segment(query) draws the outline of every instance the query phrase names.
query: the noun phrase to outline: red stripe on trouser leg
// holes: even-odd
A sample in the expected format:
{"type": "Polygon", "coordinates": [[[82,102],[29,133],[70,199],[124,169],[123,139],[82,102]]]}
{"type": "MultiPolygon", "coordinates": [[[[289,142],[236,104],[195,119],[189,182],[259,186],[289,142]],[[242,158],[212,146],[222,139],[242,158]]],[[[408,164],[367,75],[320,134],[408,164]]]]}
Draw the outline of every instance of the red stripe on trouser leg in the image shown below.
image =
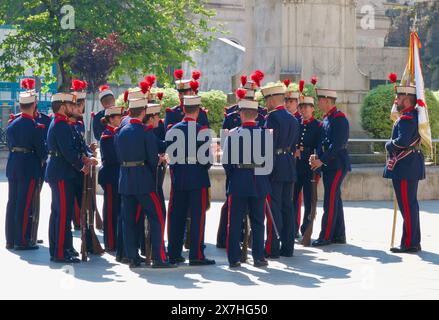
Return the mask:
{"type": "Polygon", "coordinates": [[[173,182],[173,175],[172,170],[170,170],[171,182],[170,192],[170,196],[168,205],[167,224],[167,228],[168,242],[170,238],[170,222],[171,214],[173,207],[173,202],[174,194],[172,180],[173,182]]]}
{"type": "Polygon", "coordinates": [[[204,259],[204,254],[203,256],[202,248],[204,236],[204,227],[205,219],[207,204],[207,192],[206,188],[202,188],[201,198],[202,202],[201,213],[201,217],[199,234],[198,253],[198,259],[204,259]]]}
{"type": "Polygon", "coordinates": [[[78,203],[78,200],[76,196],[74,200],[75,217],[75,221],[76,225],[80,225],[80,211],[78,203]]]}
{"type": "Polygon", "coordinates": [[[229,195],[228,198],[228,215],[227,230],[226,247],[227,253],[229,252],[229,248],[230,232],[231,213],[232,197],[232,195],[229,195]]]}
{"type": "Polygon", "coordinates": [[[406,179],[402,179],[404,180],[401,180],[401,193],[403,205],[406,234],[405,246],[408,248],[411,247],[412,230],[411,225],[411,217],[410,206],[408,196],[408,184],[406,179]]]}
{"type": "Polygon", "coordinates": [[[29,184],[25,207],[23,215],[22,236],[21,242],[22,246],[26,246],[27,244],[26,235],[28,226],[29,218],[29,212],[33,196],[35,185],[35,179],[32,179],[29,184]]]}
{"type": "Polygon", "coordinates": [[[160,201],[156,193],[153,192],[150,194],[154,204],[161,226],[161,233],[160,254],[162,261],[166,261],[167,257],[164,248],[164,239],[165,225],[164,218],[160,201]]]}
{"type": "Polygon", "coordinates": [[[137,207],[136,218],[136,224],[140,223],[139,222],[142,208],[140,204],[139,203],[137,207]]]}
{"type": "Polygon", "coordinates": [[[301,223],[301,213],[302,205],[303,193],[302,190],[299,194],[298,200],[297,217],[297,224],[300,229],[301,223]]]}
{"type": "Polygon", "coordinates": [[[331,186],[330,196],[329,211],[327,224],[325,236],[325,240],[328,241],[330,237],[333,224],[334,214],[334,210],[336,198],[336,195],[338,184],[342,174],[342,170],[338,170],[336,174],[333,182],[331,186]]]}
{"type": "MultiPolygon", "coordinates": [[[[265,248],[268,255],[271,255],[272,250],[273,230],[273,222],[271,218],[267,213],[268,208],[267,207],[267,202],[265,202],[265,206],[264,211],[266,213],[267,219],[267,239],[266,248],[265,248]]],[[[271,197],[269,196],[268,195],[267,200],[269,205],[271,206],[271,197]]]]}
{"type": "Polygon", "coordinates": [[[59,228],[58,249],[58,253],[57,257],[61,259],[65,258],[64,257],[64,245],[65,241],[66,221],[66,201],[65,188],[64,181],[60,181],[59,183],[58,181],[58,186],[60,197],[60,207],[59,228]]]}
{"type": "Polygon", "coordinates": [[[114,240],[113,219],[113,203],[112,190],[112,186],[111,184],[107,184],[107,207],[106,205],[107,213],[107,221],[108,241],[109,249],[113,250],[115,247],[114,240]]]}

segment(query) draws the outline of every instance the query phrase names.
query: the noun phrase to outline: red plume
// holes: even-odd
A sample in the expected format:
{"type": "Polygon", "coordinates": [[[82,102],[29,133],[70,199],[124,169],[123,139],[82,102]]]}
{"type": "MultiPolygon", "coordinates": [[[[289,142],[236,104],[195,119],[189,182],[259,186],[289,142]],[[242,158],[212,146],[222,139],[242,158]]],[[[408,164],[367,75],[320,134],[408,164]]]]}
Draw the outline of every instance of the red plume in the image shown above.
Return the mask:
{"type": "Polygon", "coordinates": [[[259,70],[256,70],[251,76],[251,78],[259,88],[261,86],[261,82],[264,78],[264,76],[265,76],[263,72],[259,70]]]}
{"type": "Polygon", "coordinates": [[[71,87],[72,90],[77,91],[81,91],[83,87],[83,84],[81,80],[72,80],[71,87]]]}
{"type": "Polygon", "coordinates": [[[418,99],[417,102],[420,107],[425,107],[425,103],[424,102],[422,99],[418,99]]]}
{"type": "Polygon", "coordinates": [[[28,89],[28,84],[27,79],[23,79],[21,82],[21,87],[25,89],[28,89]]]}
{"type": "Polygon", "coordinates": [[[311,81],[312,85],[314,85],[315,86],[318,82],[318,77],[316,76],[312,76],[311,81]]]}
{"type": "Polygon", "coordinates": [[[199,80],[201,76],[201,72],[197,70],[193,71],[192,75],[192,79],[195,81],[198,81],[199,80]]]}
{"type": "Polygon", "coordinates": [[[29,90],[33,90],[35,87],[35,80],[31,78],[25,78],[27,79],[23,79],[21,83],[22,88],[29,90]]]}
{"type": "Polygon", "coordinates": [[[305,82],[304,80],[300,80],[299,85],[299,90],[302,94],[305,87],[305,82]]]}
{"type": "Polygon", "coordinates": [[[191,81],[190,84],[190,86],[193,92],[194,91],[196,94],[198,91],[199,87],[199,83],[196,81],[191,81]]]}
{"type": "Polygon", "coordinates": [[[237,89],[236,92],[236,97],[239,99],[243,99],[246,97],[247,91],[245,89],[239,88],[241,89],[237,89]]]}
{"type": "Polygon", "coordinates": [[[139,86],[143,94],[145,94],[149,91],[150,87],[150,83],[147,82],[147,81],[143,81],[139,83],[139,86]]]}
{"type": "Polygon", "coordinates": [[[164,96],[164,92],[159,92],[158,91],[157,96],[160,101],[162,101],[164,96]]]}
{"type": "Polygon", "coordinates": [[[243,75],[242,77],[241,75],[241,84],[243,88],[247,83],[247,76],[243,75]]]}
{"type": "Polygon", "coordinates": [[[288,79],[285,79],[283,82],[286,87],[288,88],[291,83],[292,82],[288,79]]]}
{"type": "Polygon", "coordinates": [[[86,81],[82,81],[82,85],[81,88],[84,92],[88,87],[88,82],[86,81]]]}
{"type": "Polygon", "coordinates": [[[107,85],[103,85],[99,87],[99,92],[104,92],[104,91],[109,89],[109,86],[107,85]]]}
{"type": "Polygon", "coordinates": [[[398,76],[397,75],[396,73],[390,73],[388,76],[389,81],[392,83],[396,83],[397,81],[398,76]]]}
{"type": "Polygon", "coordinates": [[[153,86],[156,81],[156,76],[154,75],[149,75],[145,77],[145,81],[149,83],[151,87],[152,86],[153,86]]]}
{"type": "Polygon", "coordinates": [[[181,80],[182,79],[184,75],[184,71],[180,69],[174,71],[174,76],[177,80],[181,80]]]}
{"type": "Polygon", "coordinates": [[[127,89],[124,93],[124,102],[127,103],[128,101],[129,92],[127,89]]]}

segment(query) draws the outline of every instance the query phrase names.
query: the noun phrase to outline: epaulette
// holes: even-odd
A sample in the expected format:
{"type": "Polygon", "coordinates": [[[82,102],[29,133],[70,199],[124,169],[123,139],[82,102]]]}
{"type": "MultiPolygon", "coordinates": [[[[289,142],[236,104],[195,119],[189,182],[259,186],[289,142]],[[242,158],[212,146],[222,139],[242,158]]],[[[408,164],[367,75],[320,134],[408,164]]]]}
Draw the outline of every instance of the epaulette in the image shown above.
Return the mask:
{"type": "Polygon", "coordinates": [[[36,128],[40,129],[44,129],[47,127],[43,124],[38,123],[36,127],[36,128]]]}
{"type": "Polygon", "coordinates": [[[102,134],[101,139],[102,140],[103,139],[107,139],[112,138],[115,136],[112,134],[102,134]]]}

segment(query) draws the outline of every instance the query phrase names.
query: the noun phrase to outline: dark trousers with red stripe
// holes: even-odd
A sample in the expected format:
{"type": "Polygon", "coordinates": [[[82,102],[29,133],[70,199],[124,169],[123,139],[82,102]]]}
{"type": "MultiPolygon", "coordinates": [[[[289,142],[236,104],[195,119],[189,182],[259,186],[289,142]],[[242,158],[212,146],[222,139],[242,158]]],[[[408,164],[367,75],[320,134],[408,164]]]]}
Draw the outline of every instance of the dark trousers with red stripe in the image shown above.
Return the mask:
{"type": "Polygon", "coordinates": [[[138,204],[142,207],[149,221],[151,229],[152,256],[154,261],[167,261],[167,256],[165,250],[164,240],[165,222],[164,214],[161,207],[159,197],[154,191],[153,193],[142,195],[121,195],[122,203],[121,210],[123,239],[125,254],[127,259],[138,261],[139,257],[138,247],[139,248],[139,231],[138,223],[143,223],[138,218],[142,219],[143,215],[139,215],[138,204]]]}
{"type": "Polygon", "coordinates": [[[236,197],[229,195],[228,200],[228,216],[227,249],[229,263],[235,263],[240,261],[241,253],[240,243],[242,238],[242,222],[245,218],[245,217],[248,212],[250,220],[252,233],[252,254],[254,261],[264,259],[264,238],[265,204],[266,198],[250,197],[236,197]]]}
{"type": "Polygon", "coordinates": [[[294,251],[294,236],[293,231],[295,228],[295,224],[292,204],[293,182],[271,182],[272,191],[269,202],[275,223],[281,237],[280,241],[277,239],[271,219],[267,218],[267,239],[265,249],[267,256],[278,256],[282,253],[284,255],[291,255],[294,251]]]}
{"type": "Polygon", "coordinates": [[[168,218],[169,232],[168,239],[169,243],[168,247],[168,251],[170,259],[181,258],[184,240],[184,235],[187,217],[189,212],[191,217],[190,240],[190,245],[189,260],[201,260],[205,258],[204,251],[204,242],[205,222],[207,202],[207,188],[188,191],[174,191],[173,197],[172,210],[168,218]]]}
{"type": "Polygon", "coordinates": [[[50,187],[52,192],[52,197],[51,214],[49,226],[49,248],[51,257],[62,259],[69,257],[68,251],[73,248],[73,239],[71,226],[74,204],[74,181],[73,180],[61,180],[57,182],[50,183],[50,187]]]}
{"type": "Polygon", "coordinates": [[[105,248],[109,251],[116,251],[118,240],[118,221],[120,213],[121,203],[121,198],[118,192],[118,185],[107,184],[102,186],[104,190],[103,216],[104,230],[104,240],[105,248]]]}
{"type": "Polygon", "coordinates": [[[329,241],[344,237],[346,236],[345,227],[343,204],[341,196],[341,186],[347,174],[347,171],[341,169],[336,171],[327,171],[323,172],[324,196],[324,214],[322,220],[322,228],[319,239],[329,241]]]}
{"type": "Polygon", "coordinates": [[[35,190],[36,179],[24,179],[20,180],[12,179],[8,179],[8,184],[9,188],[7,209],[6,216],[6,240],[8,245],[22,246],[26,246],[30,245],[31,220],[32,202],[35,190]]]}
{"type": "Polygon", "coordinates": [[[404,220],[403,230],[403,234],[401,242],[401,248],[408,248],[420,246],[421,240],[420,220],[419,209],[419,205],[417,195],[419,180],[410,180],[404,179],[402,180],[392,180],[399,207],[404,220]]]}

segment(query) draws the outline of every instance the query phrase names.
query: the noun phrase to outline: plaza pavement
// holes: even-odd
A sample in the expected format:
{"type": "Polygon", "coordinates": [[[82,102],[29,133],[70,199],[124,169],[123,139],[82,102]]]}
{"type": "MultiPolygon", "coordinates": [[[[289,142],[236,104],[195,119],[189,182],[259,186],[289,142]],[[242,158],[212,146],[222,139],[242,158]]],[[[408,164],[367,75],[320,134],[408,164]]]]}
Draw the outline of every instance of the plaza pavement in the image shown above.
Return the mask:
{"type": "MultiPolygon", "coordinates": [[[[5,249],[4,226],[4,217],[7,200],[7,184],[3,173],[0,183],[0,299],[185,299],[323,299],[439,299],[439,201],[421,202],[421,220],[423,232],[423,252],[418,255],[396,255],[389,252],[390,235],[393,213],[391,202],[345,202],[346,223],[348,232],[348,245],[336,245],[322,249],[307,248],[297,245],[294,257],[271,261],[268,269],[257,269],[250,265],[234,271],[229,270],[224,250],[215,248],[216,232],[221,204],[215,202],[207,216],[206,239],[208,257],[216,259],[218,265],[211,267],[189,267],[187,264],[174,270],[160,270],[146,269],[131,271],[127,266],[116,263],[114,257],[107,254],[101,257],[92,257],[90,262],[73,266],[50,263],[47,246],[47,230],[51,196],[47,184],[42,190],[40,237],[45,242],[38,252],[10,252],[5,249]]],[[[75,248],[80,249],[80,234],[75,232],[75,248]]],[[[399,239],[401,230],[401,219],[399,218],[397,238],[399,239]]],[[[314,235],[315,238],[320,228],[318,222],[314,235]]],[[[321,205],[319,205],[319,221],[322,213],[321,205]]],[[[97,199],[101,206],[102,196],[97,199]]]]}

